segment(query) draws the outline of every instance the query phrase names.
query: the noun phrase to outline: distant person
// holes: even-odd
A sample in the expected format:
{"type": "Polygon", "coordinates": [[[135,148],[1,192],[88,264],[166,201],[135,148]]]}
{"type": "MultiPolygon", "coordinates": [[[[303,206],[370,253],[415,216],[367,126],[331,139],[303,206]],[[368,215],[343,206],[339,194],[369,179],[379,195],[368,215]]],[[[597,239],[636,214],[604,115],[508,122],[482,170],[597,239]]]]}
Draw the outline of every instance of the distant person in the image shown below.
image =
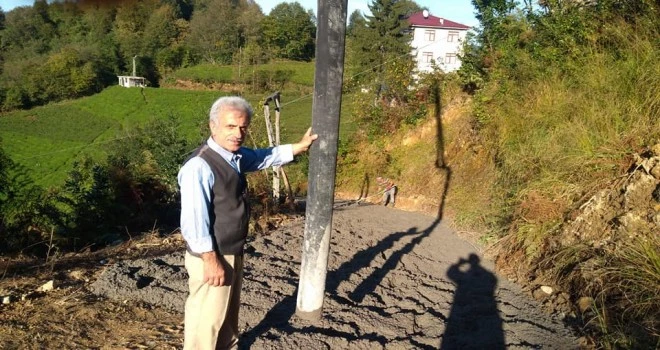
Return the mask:
{"type": "Polygon", "coordinates": [[[395,198],[397,190],[397,187],[393,181],[388,178],[380,177],[375,178],[379,188],[379,192],[382,192],[383,195],[381,205],[387,206],[390,202],[394,208],[395,204],[395,198]]]}
{"type": "Polygon", "coordinates": [[[237,348],[239,333],[238,322],[241,290],[243,275],[243,249],[248,231],[249,213],[245,173],[292,162],[294,156],[307,151],[317,136],[308,129],[299,142],[266,149],[251,149],[242,147],[253,112],[248,102],[239,97],[221,97],[212,104],[209,115],[210,138],[194,151],[181,168],[178,175],[181,197],[181,231],[186,243],[185,267],[189,275],[189,294],[185,305],[184,328],[184,349],[226,349],[237,348]]]}

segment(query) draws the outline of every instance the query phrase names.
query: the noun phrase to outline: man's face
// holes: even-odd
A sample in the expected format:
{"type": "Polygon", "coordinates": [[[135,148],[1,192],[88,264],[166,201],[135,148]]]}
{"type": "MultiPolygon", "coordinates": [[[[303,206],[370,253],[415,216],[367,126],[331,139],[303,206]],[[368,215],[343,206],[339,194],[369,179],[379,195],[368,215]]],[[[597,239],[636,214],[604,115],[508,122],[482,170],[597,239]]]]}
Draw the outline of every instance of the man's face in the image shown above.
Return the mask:
{"type": "Polygon", "coordinates": [[[220,111],[216,122],[211,121],[209,124],[213,140],[220,146],[228,151],[233,152],[238,151],[244,141],[250,121],[247,114],[237,109],[224,109],[220,111]]]}

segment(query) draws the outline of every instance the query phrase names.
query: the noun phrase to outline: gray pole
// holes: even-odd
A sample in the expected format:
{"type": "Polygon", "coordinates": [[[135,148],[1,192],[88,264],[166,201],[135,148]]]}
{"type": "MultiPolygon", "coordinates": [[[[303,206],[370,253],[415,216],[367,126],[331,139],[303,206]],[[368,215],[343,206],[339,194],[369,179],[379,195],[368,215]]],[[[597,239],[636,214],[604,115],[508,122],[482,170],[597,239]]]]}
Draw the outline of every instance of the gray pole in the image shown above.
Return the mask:
{"type": "Polygon", "coordinates": [[[335,175],[343,73],[347,4],[347,0],[318,0],[315,77],[312,119],[312,131],[320,136],[310,148],[308,197],[307,198],[304,240],[302,251],[301,271],[298,291],[296,313],[299,317],[310,320],[317,320],[321,317],[327,269],[334,197],[335,175]]]}

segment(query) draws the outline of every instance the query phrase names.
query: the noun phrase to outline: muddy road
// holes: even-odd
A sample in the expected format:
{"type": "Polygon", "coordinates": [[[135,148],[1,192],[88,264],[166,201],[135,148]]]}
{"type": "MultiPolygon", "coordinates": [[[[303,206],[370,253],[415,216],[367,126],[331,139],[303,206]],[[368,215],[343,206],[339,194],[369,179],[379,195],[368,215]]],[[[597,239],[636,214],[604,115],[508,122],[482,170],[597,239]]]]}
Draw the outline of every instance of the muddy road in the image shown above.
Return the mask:
{"type": "MultiPolygon", "coordinates": [[[[373,205],[350,205],[338,202],[334,215],[323,316],[319,322],[304,321],[295,316],[297,288],[304,228],[302,215],[270,233],[251,240],[247,248],[245,278],[242,295],[241,324],[243,332],[239,348],[265,349],[578,349],[578,338],[555,316],[548,315],[519,286],[495,275],[492,263],[481,257],[479,250],[431,216],[373,205]]],[[[183,266],[183,248],[179,239],[172,254],[152,254],[142,248],[141,258],[111,261],[101,260],[82,270],[69,266],[67,270],[54,274],[56,290],[2,306],[0,320],[0,348],[95,348],[99,349],[180,348],[182,341],[182,312],[186,294],[186,275],[183,266]],[[72,271],[80,271],[74,279],[72,271]]],[[[1,281],[6,285],[9,277],[1,281]]]]}

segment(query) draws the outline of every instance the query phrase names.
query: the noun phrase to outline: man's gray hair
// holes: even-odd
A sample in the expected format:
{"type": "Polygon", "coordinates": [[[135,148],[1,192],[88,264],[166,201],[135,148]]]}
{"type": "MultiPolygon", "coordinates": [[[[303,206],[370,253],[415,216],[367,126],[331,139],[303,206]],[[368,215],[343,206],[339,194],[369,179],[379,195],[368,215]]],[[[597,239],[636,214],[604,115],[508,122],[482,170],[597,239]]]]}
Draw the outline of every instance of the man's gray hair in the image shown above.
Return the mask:
{"type": "Polygon", "coordinates": [[[241,97],[237,96],[224,96],[219,98],[215,101],[211,107],[209,114],[209,120],[213,122],[217,122],[217,118],[219,113],[224,110],[229,110],[234,109],[243,112],[247,114],[249,120],[251,120],[253,113],[252,107],[250,105],[246,100],[241,97]]]}

